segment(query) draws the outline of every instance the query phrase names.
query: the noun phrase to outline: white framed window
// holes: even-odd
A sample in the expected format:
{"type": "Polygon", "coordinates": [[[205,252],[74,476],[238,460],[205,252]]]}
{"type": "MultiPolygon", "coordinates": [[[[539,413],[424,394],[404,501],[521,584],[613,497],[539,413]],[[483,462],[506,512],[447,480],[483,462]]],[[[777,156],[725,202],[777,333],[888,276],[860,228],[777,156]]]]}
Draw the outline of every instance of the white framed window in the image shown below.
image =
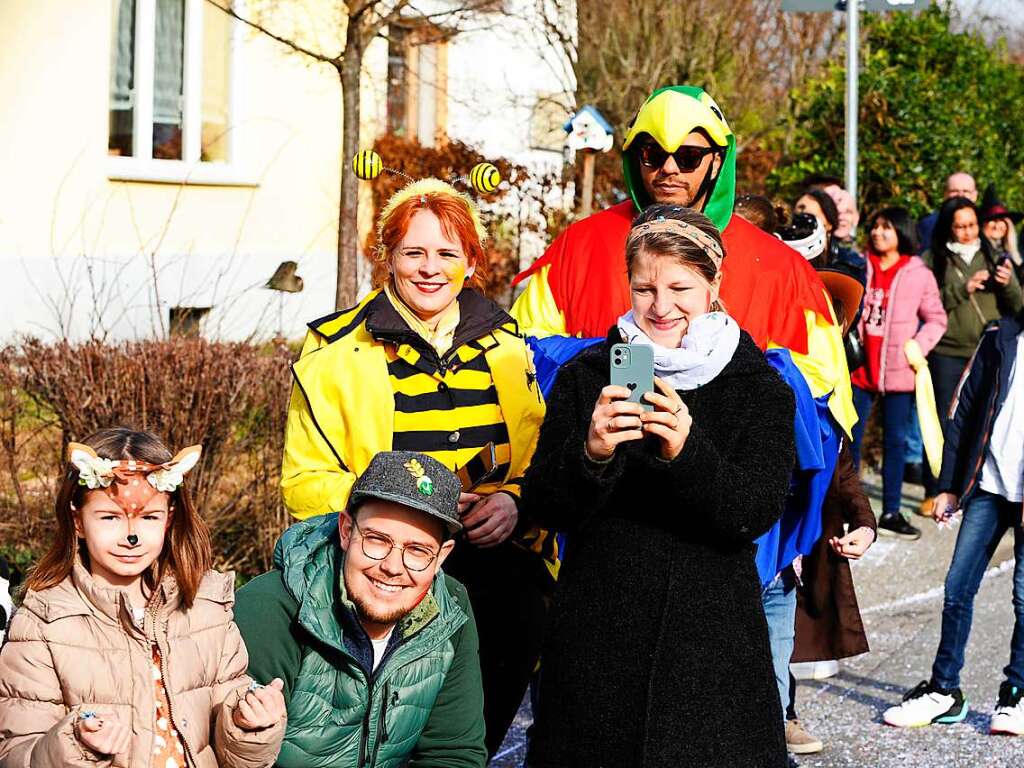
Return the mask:
{"type": "Polygon", "coordinates": [[[437,30],[432,28],[412,29],[393,25],[389,31],[387,91],[387,129],[395,135],[418,141],[421,145],[433,148],[447,139],[447,44],[437,30]]]}
{"type": "Polygon", "coordinates": [[[113,0],[109,107],[108,172],[110,179],[205,184],[256,184],[242,172],[234,126],[237,122],[238,65],[236,53],[242,40],[238,23],[206,0],[113,0]]]}

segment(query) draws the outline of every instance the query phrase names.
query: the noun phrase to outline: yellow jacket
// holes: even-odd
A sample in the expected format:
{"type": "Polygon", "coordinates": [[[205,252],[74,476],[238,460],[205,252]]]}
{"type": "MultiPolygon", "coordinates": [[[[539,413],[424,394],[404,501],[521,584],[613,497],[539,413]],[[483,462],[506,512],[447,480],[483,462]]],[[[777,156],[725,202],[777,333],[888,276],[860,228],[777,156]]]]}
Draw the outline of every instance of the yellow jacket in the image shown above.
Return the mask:
{"type": "MultiPolygon", "coordinates": [[[[345,509],[354,479],[363,472],[376,452],[391,450],[395,409],[384,346],[366,327],[366,317],[380,291],[372,291],[355,307],[312,322],[299,360],[292,366],[294,382],[287,420],[281,482],[285,504],[292,515],[300,519],[345,509]]],[[[484,336],[493,343],[484,353],[493,378],[501,410],[509,433],[511,464],[505,480],[523,477],[532,457],[545,409],[524,339],[507,314],[503,323],[496,325],[484,336]]],[[[480,490],[499,490],[501,483],[480,490]]]]}

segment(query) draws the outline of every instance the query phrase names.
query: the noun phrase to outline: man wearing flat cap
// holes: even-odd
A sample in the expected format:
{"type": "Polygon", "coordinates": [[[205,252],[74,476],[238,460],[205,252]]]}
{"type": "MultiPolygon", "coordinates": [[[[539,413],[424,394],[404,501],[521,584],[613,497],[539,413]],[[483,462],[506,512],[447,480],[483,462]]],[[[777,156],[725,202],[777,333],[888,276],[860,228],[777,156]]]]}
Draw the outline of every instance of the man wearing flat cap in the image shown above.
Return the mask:
{"type": "Polygon", "coordinates": [[[412,768],[483,768],[485,761],[483,703],[476,628],[465,587],[439,570],[454,545],[453,535],[461,529],[457,507],[461,486],[456,476],[439,462],[423,454],[395,451],[378,453],[353,486],[347,510],[305,520],[289,528],[275,546],[273,570],[256,578],[238,592],[235,618],[249,651],[249,675],[258,682],[281,678],[288,707],[288,726],[277,766],[408,766],[412,768]]]}

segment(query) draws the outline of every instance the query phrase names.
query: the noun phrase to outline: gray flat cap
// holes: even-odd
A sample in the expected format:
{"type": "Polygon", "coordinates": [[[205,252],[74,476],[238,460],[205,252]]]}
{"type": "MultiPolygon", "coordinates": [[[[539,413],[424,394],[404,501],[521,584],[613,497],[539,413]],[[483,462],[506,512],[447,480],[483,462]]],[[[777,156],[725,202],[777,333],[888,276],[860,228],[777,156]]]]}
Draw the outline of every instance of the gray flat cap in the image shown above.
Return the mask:
{"type": "Polygon", "coordinates": [[[457,476],[440,462],[424,454],[408,451],[389,451],[376,454],[367,468],[356,481],[350,495],[350,505],[355,506],[369,498],[375,498],[393,502],[422,511],[441,520],[453,535],[463,528],[458,511],[458,501],[462,488],[457,476]]]}

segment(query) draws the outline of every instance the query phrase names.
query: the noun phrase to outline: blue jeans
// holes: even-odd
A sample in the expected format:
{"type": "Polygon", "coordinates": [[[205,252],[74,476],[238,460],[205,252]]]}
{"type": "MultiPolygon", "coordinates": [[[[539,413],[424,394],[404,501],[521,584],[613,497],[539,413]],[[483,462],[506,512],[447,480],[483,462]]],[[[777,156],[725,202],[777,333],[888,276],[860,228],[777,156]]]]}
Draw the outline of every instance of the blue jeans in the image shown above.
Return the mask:
{"type": "Polygon", "coordinates": [[[860,468],[860,449],[865,428],[875,396],[880,397],[882,408],[883,450],[882,484],[883,490],[883,514],[899,514],[906,452],[906,432],[914,397],[913,393],[888,393],[880,395],[853,386],[853,398],[858,417],[858,421],[853,430],[851,452],[855,467],[860,468]]]}
{"type": "Polygon", "coordinates": [[[797,604],[796,585],[791,570],[787,568],[766,587],[762,593],[763,608],[768,625],[771,654],[783,712],[785,712],[790,703],[790,677],[789,666],[794,647],[795,631],[795,620],[797,604]]]}
{"type": "Polygon", "coordinates": [[[905,460],[907,464],[921,464],[924,460],[923,442],[917,413],[916,402],[913,402],[908,420],[907,426],[906,449],[905,460]]]}
{"type": "Polygon", "coordinates": [[[965,509],[945,584],[941,637],[932,670],[932,682],[943,688],[959,688],[965,649],[972,623],[974,601],[984,573],[1006,529],[1013,528],[1015,541],[1014,550],[1015,562],[1012,600],[1015,616],[1009,663],[1003,670],[1005,678],[1013,685],[1024,688],[1024,528],[1021,523],[1022,505],[980,490],[965,509]]]}

